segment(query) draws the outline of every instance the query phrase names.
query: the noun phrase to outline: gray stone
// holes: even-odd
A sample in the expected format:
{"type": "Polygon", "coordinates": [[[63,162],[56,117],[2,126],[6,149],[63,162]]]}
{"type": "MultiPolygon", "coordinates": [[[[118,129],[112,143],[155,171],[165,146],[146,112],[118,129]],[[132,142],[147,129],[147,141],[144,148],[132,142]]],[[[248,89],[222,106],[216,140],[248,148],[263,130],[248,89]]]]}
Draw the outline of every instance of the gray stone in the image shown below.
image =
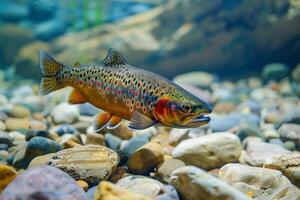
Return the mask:
{"type": "Polygon", "coordinates": [[[296,146],[300,147],[300,125],[296,124],[283,124],[279,129],[278,131],[282,140],[285,141],[290,141],[288,140],[295,142],[296,146]]]}
{"type": "Polygon", "coordinates": [[[288,73],[289,72],[289,68],[284,64],[280,63],[273,63],[266,65],[263,70],[263,72],[262,74],[265,80],[274,80],[278,81],[285,77],[288,73]]]}
{"type": "Polygon", "coordinates": [[[58,105],[52,110],[51,114],[53,121],[55,124],[68,123],[72,123],[77,121],[79,117],[79,113],[78,109],[76,105],[70,105],[66,103],[62,103],[58,105]]]}

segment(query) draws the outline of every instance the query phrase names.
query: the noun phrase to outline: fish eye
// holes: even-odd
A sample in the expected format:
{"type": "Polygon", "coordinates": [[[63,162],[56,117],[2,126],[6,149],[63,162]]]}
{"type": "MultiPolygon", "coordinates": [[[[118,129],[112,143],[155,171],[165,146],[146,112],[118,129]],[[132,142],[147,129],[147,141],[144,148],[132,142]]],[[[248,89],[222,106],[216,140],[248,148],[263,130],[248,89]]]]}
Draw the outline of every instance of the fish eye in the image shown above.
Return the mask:
{"type": "Polygon", "coordinates": [[[187,112],[191,112],[192,110],[192,105],[190,103],[186,103],[182,105],[182,110],[187,113],[187,112]]]}

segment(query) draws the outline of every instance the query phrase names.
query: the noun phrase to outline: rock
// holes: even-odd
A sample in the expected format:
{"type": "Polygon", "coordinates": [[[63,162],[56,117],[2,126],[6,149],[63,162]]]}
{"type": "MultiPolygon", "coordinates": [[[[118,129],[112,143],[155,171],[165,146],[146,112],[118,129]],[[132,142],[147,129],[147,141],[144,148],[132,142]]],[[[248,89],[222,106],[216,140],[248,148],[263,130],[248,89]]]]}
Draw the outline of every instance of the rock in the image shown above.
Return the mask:
{"type": "Polygon", "coordinates": [[[57,7],[57,3],[55,2],[44,0],[33,0],[32,2],[31,0],[28,6],[29,6],[30,14],[30,18],[34,19],[45,20],[50,19],[54,16],[55,12],[55,10],[57,7]]]}
{"type": "Polygon", "coordinates": [[[242,148],[239,138],[233,134],[224,132],[225,133],[215,133],[208,135],[196,138],[186,140],[182,142],[173,150],[172,155],[175,158],[181,160],[188,165],[194,165],[207,170],[216,168],[222,166],[227,163],[234,162],[238,161],[242,148]]]}
{"type": "Polygon", "coordinates": [[[89,103],[83,103],[85,104],[81,104],[80,103],[79,108],[80,115],[93,116],[95,116],[99,111],[99,109],[91,104],[89,103]]]}
{"type": "MultiPolygon", "coordinates": [[[[87,133],[87,130],[90,126],[91,128],[92,123],[90,122],[80,121],[75,123],[74,122],[73,127],[81,133],[87,133]]],[[[93,130],[93,127],[92,128],[93,130]]]]}
{"type": "Polygon", "coordinates": [[[156,197],[163,186],[161,183],[153,179],[143,176],[128,176],[119,180],[116,184],[116,186],[118,186],[127,190],[131,192],[137,193],[153,199],[156,197]]]}
{"type": "Polygon", "coordinates": [[[172,172],[181,167],[185,166],[185,163],[180,160],[176,159],[169,159],[171,160],[166,160],[159,166],[157,170],[158,176],[166,182],[169,182],[170,176],[171,176],[172,172]]]}
{"type": "MultiPolygon", "coordinates": [[[[6,126],[5,126],[4,122],[0,121],[0,131],[2,131],[6,130],[6,126]]],[[[0,120],[1,120],[1,119],[0,118],[0,120]]]]}
{"type": "Polygon", "coordinates": [[[299,147],[300,147],[300,125],[296,124],[292,124],[286,123],[288,124],[283,124],[278,130],[280,136],[283,141],[291,141],[295,142],[296,146],[299,147]]]}
{"type": "Polygon", "coordinates": [[[17,168],[27,168],[27,167],[32,159],[38,156],[45,155],[45,154],[54,153],[61,150],[62,148],[63,147],[56,142],[52,140],[42,137],[34,137],[16,153],[16,154],[13,161],[13,166],[17,168]]]}
{"type": "Polygon", "coordinates": [[[15,169],[11,167],[6,165],[1,165],[0,163],[0,193],[4,190],[6,186],[10,184],[15,178],[17,175],[17,173],[15,169]]]}
{"type": "Polygon", "coordinates": [[[9,147],[12,146],[13,140],[13,138],[11,137],[6,133],[2,131],[0,131],[0,144],[5,144],[9,146],[9,147]]]}
{"type": "Polygon", "coordinates": [[[94,199],[95,200],[113,200],[111,199],[118,200],[151,200],[151,198],[149,198],[140,194],[134,193],[120,187],[113,185],[113,184],[106,181],[102,181],[97,187],[95,192],[94,199]]]}
{"type": "Polygon", "coordinates": [[[279,134],[276,129],[270,128],[272,129],[267,129],[262,132],[263,136],[263,138],[264,138],[268,141],[271,139],[275,138],[279,138],[279,134]]]}
{"type": "Polygon", "coordinates": [[[9,184],[1,194],[0,199],[6,200],[29,199],[55,199],[74,200],[72,199],[81,200],[86,200],[87,197],[82,188],[80,188],[77,184],[72,178],[62,171],[56,168],[48,166],[43,166],[26,170],[25,172],[17,176],[11,184],[9,184]]]}
{"type": "Polygon", "coordinates": [[[129,157],[139,148],[145,144],[149,142],[149,138],[148,137],[144,135],[139,135],[141,136],[137,136],[132,138],[122,147],[121,148],[122,152],[127,156],[129,157]]]}
{"type": "Polygon", "coordinates": [[[66,103],[61,103],[54,108],[51,113],[52,119],[55,124],[68,123],[73,123],[77,121],[79,116],[79,112],[76,105],[70,105],[66,103]]]}
{"type": "Polygon", "coordinates": [[[169,136],[168,140],[169,144],[176,146],[177,145],[182,141],[187,139],[189,138],[188,133],[189,135],[189,130],[187,129],[172,129],[168,135],[169,136]]]}
{"type": "Polygon", "coordinates": [[[180,200],[180,198],[175,188],[171,185],[167,185],[165,186],[160,190],[159,195],[154,199],[157,200],[180,200]]]}
{"type": "Polygon", "coordinates": [[[6,144],[0,144],[0,151],[3,150],[8,150],[8,145],[6,144]]]}
{"type": "Polygon", "coordinates": [[[226,199],[235,200],[251,200],[248,197],[239,191],[213,176],[199,168],[192,166],[186,166],[178,169],[173,172],[171,176],[170,183],[176,188],[180,195],[183,200],[222,200],[226,199]]]}
{"type": "Polygon", "coordinates": [[[89,186],[88,183],[82,180],[77,180],[76,183],[85,191],[87,191],[89,186]]]}
{"type": "Polygon", "coordinates": [[[281,155],[293,153],[291,151],[287,150],[282,147],[275,144],[266,143],[262,141],[258,140],[248,140],[247,142],[246,140],[244,147],[245,151],[242,152],[240,159],[239,159],[241,163],[245,163],[250,165],[253,166],[258,166],[258,167],[262,166],[266,159],[270,157],[272,157],[276,155],[281,155]]]}
{"type": "Polygon", "coordinates": [[[266,159],[264,164],[264,168],[268,168],[278,170],[282,172],[286,177],[290,179],[290,181],[299,187],[300,185],[300,154],[298,153],[294,153],[292,154],[277,156],[270,157],[266,159]]]}
{"type": "Polygon", "coordinates": [[[292,75],[293,79],[299,83],[300,83],[300,62],[294,69],[292,72],[292,75]]]}
{"type": "Polygon", "coordinates": [[[31,113],[29,109],[21,105],[14,105],[10,111],[9,110],[9,114],[11,117],[18,118],[22,118],[29,117],[31,113]]]}
{"type": "Polygon", "coordinates": [[[45,22],[38,24],[35,29],[35,35],[38,39],[47,40],[48,40],[63,34],[65,31],[67,27],[67,25],[65,21],[63,20],[57,20],[53,19],[55,20],[49,20],[45,22]]]}
{"type": "Polygon", "coordinates": [[[213,75],[205,72],[195,71],[196,72],[191,72],[179,75],[178,75],[173,79],[174,81],[175,82],[179,84],[186,84],[202,88],[206,89],[210,87],[215,80],[216,82],[216,77],[213,75]]]}
{"type": "Polygon", "coordinates": [[[32,159],[28,167],[29,168],[38,167],[36,166],[48,165],[48,162],[50,158],[54,156],[55,153],[51,153],[47,154],[35,157],[36,158],[32,159]]]}
{"type": "Polygon", "coordinates": [[[86,193],[86,194],[88,198],[88,200],[94,200],[94,194],[97,188],[97,186],[95,186],[90,188],[89,188],[87,192],[86,193]]]}
{"type": "Polygon", "coordinates": [[[109,133],[108,133],[106,134],[105,135],[105,142],[106,146],[114,150],[114,151],[118,151],[121,143],[123,141],[120,138],[109,133]]]}
{"type": "Polygon", "coordinates": [[[29,119],[27,118],[21,118],[23,119],[15,118],[8,118],[5,123],[6,129],[9,131],[14,131],[22,129],[29,129],[30,123],[29,119]]]}
{"type": "MultiPolygon", "coordinates": [[[[85,136],[87,136],[86,140],[85,145],[91,144],[96,145],[103,145],[103,147],[105,143],[104,140],[104,136],[101,134],[90,133],[85,136]]],[[[116,149],[111,148],[114,150],[116,149]]],[[[108,147],[110,148],[109,145],[108,147]]]]}
{"type": "Polygon", "coordinates": [[[61,136],[65,134],[73,134],[77,132],[77,131],[72,125],[68,124],[62,124],[64,125],[59,125],[61,126],[57,127],[56,132],[59,136],[61,136]]]}
{"type": "Polygon", "coordinates": [[[32,31],[28,28],[23,27],[16,25],[10,24],[6,24],[8,25],[2,25],[0,31],[0,46],[2,47],[0,50],[0,57],[2,62],[7,65],[12,64],[13,60],[15,59],[13,55],[17,55],[18,52],[20,47],[29,42],[33,39],[33,35],[32,31]]]}
{"type": "Polygon", "coordinates": [[[212,116],[210,121],[209,126],[214,132],[219,132],[226,131],[243,123],[248,124],[246,123],[257,125],[259,124],[260,120],[259,116],[258,116],[254,114],[244,114],[236,113],[232,113],[224,116],[212,116]]]}
{"type": "Polygon", "coordinates": [[[30,120],[30,129],[38,131],[45,131],[49,128],[47,126],[44,122],[37,120],[30,120]]]}
{"type": "Polygon", "coordinates": [[[281,139],[277,138],[273,138],[269,140],[270,145],[271,144],[275,144],[279,146],[283,147],[283,143],[281,139]]]}
{"type": "Polygon", "coordinates": [[[289,72],[289,68],[284,64],[280,63],[273,63],[265,66],[263,70],[262,75],[263,76],[265,80],[274,80],[278,81],[287,76],[288,72],[289,72]]]}
{"type": "Polygon", "coordinates": [[[49,159],[48,164],[56,167],[61,169],[77,180],[81,179],[93,185],[99,183],[99,181],[108,179],[117,165],[119,161],[119,157],[117,153],[110,149],[103,146],[91,145],[86,145],[88,146],[77,147],[63,150],[58,152],[53,156],[49,159]]]}
{"type": "Polygon", "coordinates": [[[233,112],[236,106],[233,102],[228,101],[226,102],[218,102],[214,107],[214,112],[222,114],[223,113],[228,113],[233,112]]]}
{"type": "Polygon", "coordinates": [[[39,131],[34,130],[30,130],[26,132],[26,141],[28,141],[35,137],[40,136],[38,137],[43,137],[47,138],[52,139],[52,137],[49,131],[45,130],[39,131]]]}
{"type": "Polygon", "coordinates": [[[158,163],[162,162],[164,159],[164,155],[162,149],[162,148],[159,143],[153,142],[149,142],[141,147],[135,151],[128,161],[128,165],[129,171],[135,174],[145,174],[147,173],[156,167],[158,163]]]}
{"type": "Polygon", "coordinates": [[[242,142],[246,137],[250,136],[254,136],[262,138],[264,138],[264,136],[257,125],[248,123],[242,123],[237,129],[236,134],[240,139],[242,142]]]}
{"type": "Polygon", "coordinates": [[[238,190],[248,195],[252,198],[256,200],[275,199],[289,200],[290,199],[300,199],[300,190],[293,186],[290,182],[280,171],[262,168],[256,167],[252,167],[239,164],[235,164],[231,163],[224,166],[220,169],[219,174],[219,178],[232,186],[238,190]]]}
{"type": "Polygon", "coordinates": [[[287,141],[283,143],[283,147],[288,150],[293,151],[296,149],[296,146],[294,142],[292,141],[287,141]]]}
{"type": "Polygon", "coordinates": [[[118,128],[108,130],[108,132],[122,139],[123,140],[128,140],[132,138],[133,134],[133,132],[132,131],[128,129],[128,125],[123,122],[122,121],[118,128]]]}
{"type": "Polygon", "coordinates": [[[28,10],[28,9],[24,4],[16,2],[7,1],[3,1],[1,2],[0,15],[1,19],[7,20],[10,21],[18,21],[27,17],[29,13],[28,10]]]}

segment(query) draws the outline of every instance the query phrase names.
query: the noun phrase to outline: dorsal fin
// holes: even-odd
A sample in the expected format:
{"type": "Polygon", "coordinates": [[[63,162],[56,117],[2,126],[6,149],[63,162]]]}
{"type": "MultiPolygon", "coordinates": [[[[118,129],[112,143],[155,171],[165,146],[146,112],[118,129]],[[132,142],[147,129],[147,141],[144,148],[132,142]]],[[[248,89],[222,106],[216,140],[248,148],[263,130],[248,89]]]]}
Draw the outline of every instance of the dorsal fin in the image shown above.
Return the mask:
{"type": "Polygon", "coordinates": [[[108,51],[108,53],[105,59],[102,61],[100,62],[104,65],[109,66],[126,65],[127,63],[127,62],[121,55],[118,51],[112,48],[111,47],[108,51]]]}

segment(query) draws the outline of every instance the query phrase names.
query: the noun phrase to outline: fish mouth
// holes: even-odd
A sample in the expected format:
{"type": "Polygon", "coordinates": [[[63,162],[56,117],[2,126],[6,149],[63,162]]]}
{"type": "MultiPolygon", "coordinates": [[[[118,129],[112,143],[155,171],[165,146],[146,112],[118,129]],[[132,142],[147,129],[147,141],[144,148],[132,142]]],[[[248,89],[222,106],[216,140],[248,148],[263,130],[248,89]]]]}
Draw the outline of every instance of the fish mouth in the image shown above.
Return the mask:
{"type": "Polygon", "coordinates": [[[190,122],[195,123],[205,123],[205,124],[209,122],[210,121],[210,117],[208,116],[203,115],[205,114],[200,114],[200,115],[194,118],[189,122],[192,123],[190,122]]]}

